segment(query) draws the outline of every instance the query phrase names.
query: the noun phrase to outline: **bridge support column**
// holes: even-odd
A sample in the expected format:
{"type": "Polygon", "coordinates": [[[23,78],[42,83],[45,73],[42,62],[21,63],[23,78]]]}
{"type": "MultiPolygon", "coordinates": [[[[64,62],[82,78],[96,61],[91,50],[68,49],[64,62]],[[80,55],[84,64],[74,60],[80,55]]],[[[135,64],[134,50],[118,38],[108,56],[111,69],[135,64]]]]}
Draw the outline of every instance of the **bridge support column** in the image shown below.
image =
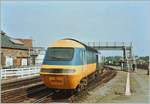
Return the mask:
{"type": "Polygon", "coordinates": [[[133,61],[132,48],[129,50],[129,58],[130,56],[129,60],[130,58],[130,64],[129,62],[130,67],[129,67],[131,71],[132,67],[133,61]]]}
{"type": "Polygon", "coordinates": [[[135,71],[137,71],[137,68],[135,56],[134,57],[132,44],[131,42],[129,53],[130,51],[130,61],[131,59],[130,67],[131,71],[133,68],[132,66],[134,63],[135,67],[135,71]]]}
{"type": "Polygon", "coordinates": [[[124,45],[123,50],[123,62],[124,62],[123,66],[123,70],[126,70],[127,68],[127,60],[126,51],[126,47],[124,45]]]}

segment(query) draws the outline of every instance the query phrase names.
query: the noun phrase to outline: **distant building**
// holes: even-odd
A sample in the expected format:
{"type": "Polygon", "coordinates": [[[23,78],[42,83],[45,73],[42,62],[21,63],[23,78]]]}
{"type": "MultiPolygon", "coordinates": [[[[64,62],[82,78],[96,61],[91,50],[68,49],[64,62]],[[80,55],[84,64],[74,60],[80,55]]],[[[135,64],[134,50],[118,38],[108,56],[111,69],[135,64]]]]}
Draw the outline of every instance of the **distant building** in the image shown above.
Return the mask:
{"type": "Polygon", "coordinates": [[[2,68],[18,67],[25,66],[33,64],[32,63],[30,55],[30,51],[32,47],[32,39],[20,39],[14,38],[7,36],[7,34],[3,32],[0,33],[1,37],[1,64],[2,68]]]}
{"type": "Polygon", "coordinates": [[[32,56],[31,54],[32,58],[32,62],[36,65],[41,65],[43,61],[45,55],[46,49],[43,47],[33,47],[32,50],[32,56]]]}

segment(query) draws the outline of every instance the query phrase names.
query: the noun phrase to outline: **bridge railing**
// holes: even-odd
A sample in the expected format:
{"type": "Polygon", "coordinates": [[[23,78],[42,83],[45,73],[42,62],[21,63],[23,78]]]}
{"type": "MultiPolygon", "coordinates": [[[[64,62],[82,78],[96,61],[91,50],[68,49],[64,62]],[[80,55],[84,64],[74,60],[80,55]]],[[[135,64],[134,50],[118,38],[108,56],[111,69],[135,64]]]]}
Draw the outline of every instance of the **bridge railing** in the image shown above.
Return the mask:
{"type": "Polygon", "coordinates": [[[91,46],[106,46],[104,47],[111,46],[132,46],[132,42],[86,42],[85,41],[86,45],[91,46]]]}
{"type": "Polygon", "coordinates": [[[6,79],[12,77],[22,78],[35,75],[38,75],[40,71],[40,66],[37,66],[33,67],[23,68],[19,68],[5,69],[1,69],[0,73],[1,71],[1,79],[6,79]]]}

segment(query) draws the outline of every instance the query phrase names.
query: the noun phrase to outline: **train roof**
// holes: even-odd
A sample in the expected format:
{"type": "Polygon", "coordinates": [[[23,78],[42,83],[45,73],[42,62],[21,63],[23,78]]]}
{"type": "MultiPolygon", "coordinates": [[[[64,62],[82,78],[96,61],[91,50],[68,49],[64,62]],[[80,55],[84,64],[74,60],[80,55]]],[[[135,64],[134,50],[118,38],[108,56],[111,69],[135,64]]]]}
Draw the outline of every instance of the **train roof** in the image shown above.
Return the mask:
{"type": "Polygon", "coordinates": [[[66,38],[61,40],[71,40],[77,42],[82,45],[88,50],[94,51],[95,52],[99,52],[97,50],[91,47],[90,47],[83,43],[75,39],[70,38],[66,38]]]}
{"type": "Polygon", "coordinates": [[[55,42],[51,45],[48,47],[71,47],[82,48],[86,48],[84,49],[88,50],[96,52],[99,52],[97,50],[91,47],[90,47],[83,43],[77,40],[70,38],[64,38],[66,39],[62,39],[55,42]]]}

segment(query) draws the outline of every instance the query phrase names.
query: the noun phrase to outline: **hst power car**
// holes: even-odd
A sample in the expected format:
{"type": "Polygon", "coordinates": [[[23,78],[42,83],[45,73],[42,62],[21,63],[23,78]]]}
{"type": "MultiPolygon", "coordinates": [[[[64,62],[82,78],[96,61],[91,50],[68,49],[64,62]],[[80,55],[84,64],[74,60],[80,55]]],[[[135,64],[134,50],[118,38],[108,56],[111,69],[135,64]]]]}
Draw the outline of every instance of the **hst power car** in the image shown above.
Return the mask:
{"type": "Polygon", "coordinates": [[[100,70],[101,69],[100,55],[97,50],[94,49],[74,39],[72,39],[66,38],[68,39],[64,39],[56,41],[54,44],[50,45],[47,49],[43,63],[41,67],[41,69],[40,76],[45,85],[49,87],[49,88],[58,89],[76,90],[78,91],[82,90],[86,86],[88,82],[91,78],[95,78],[100,70]]]}

